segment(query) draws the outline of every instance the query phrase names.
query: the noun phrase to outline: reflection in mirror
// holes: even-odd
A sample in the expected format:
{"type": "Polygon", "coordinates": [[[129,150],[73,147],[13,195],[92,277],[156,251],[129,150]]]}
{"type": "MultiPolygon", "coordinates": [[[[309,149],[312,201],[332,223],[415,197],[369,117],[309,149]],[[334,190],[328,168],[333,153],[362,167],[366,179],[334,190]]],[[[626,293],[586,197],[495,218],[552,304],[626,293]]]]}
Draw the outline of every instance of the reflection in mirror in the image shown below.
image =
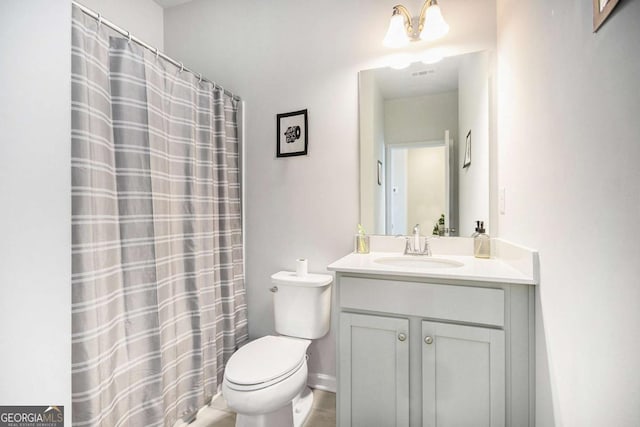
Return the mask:
{"type": "Polygon", "coordinates": [[[444,215],[444,225],[440,225],[440,232],[456,230],[446,234],[468,236],[473,232],[474,220],[489,222],[489,153],[492,74],[489,67],[489,54],[484,51],[446,58],[437,64],[418,63],[402,70],[384,68],[361,71],[359,75],[361,222],[370,234],[410,234],[415,224],[420,224],[421,234],[427,235],[437,232],[439,219],[444,215]],[[471,164],[463,169],[467,136],[470,130],[473,137],[471,148],[471,164]],[[378,162],[382,163],[382,180],[378,175],[378,162]]]}

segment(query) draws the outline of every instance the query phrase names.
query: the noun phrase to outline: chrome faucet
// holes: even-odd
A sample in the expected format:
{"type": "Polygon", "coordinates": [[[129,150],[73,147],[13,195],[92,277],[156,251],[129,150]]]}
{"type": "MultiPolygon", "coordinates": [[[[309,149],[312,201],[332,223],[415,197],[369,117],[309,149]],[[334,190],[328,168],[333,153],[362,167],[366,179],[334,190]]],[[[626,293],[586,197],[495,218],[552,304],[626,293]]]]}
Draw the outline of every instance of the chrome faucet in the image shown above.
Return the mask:
{"type": "Polygon", "coordinates": [[[422,249],[420,246],[420,237],[419,224],[416,224],[413,229],[413,236],[406,236],[406,241],[404,255],[422,255],[431,256],[431,250],[429,244],[428,238],[426,235],[424,238],[424,246],[422,249]],[[413,238],[413,245],[410,243],[413,238]]]}

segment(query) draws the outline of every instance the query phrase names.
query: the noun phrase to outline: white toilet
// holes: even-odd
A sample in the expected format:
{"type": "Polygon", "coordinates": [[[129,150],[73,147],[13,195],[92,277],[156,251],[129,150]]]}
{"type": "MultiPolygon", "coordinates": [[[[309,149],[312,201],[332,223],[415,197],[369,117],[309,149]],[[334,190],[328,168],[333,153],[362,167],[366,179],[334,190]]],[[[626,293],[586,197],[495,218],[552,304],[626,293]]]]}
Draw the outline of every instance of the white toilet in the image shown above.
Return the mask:
{"type": "Polygon", "coordinates": [[[312,340],[323,336],[329,331],[332,275],[308,274],[299,276],[294,272],[281,271],[271,276],[275,319],[275,331],[281,335],[263,337],[248,343],[231,356],[225,369],[222,392],[229,408],[236,412],[236,427],[301,427],[311,410],[313,393],[306,385],[308,372],[306,351],[312,340]]]}

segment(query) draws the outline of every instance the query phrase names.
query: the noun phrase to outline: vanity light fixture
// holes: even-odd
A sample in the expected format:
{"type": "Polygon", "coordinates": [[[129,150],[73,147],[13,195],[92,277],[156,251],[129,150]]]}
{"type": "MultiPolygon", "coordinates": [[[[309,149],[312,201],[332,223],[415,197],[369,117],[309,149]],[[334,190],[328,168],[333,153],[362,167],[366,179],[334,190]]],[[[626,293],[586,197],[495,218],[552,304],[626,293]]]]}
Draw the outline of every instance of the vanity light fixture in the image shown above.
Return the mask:
{"type": "Polygon", "coordinates": [[[392,15],[387,33],[383,41],[383,45],[394,48],[406,46],[411,41],[416,41],[420,40],[433,41],[447,34],[449,30],[449,26],[445,21],[443,17],[439,6],[437,0],[425,0],[418,18],[417,35],[412,22],[412,18],[407,8],[402,5],[398,5],[394,6],[392,15]]]}

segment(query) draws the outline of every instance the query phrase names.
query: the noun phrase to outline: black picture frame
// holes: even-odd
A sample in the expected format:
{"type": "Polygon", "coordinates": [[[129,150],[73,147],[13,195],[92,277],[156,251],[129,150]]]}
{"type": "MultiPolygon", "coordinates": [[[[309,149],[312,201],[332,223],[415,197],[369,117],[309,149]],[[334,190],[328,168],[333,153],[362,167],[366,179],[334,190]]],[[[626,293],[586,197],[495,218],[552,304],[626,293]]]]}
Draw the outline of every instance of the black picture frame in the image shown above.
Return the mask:
{"type": "Polygon", "coordinates": [[[308,111],[305,109],[288,113],[277,114],[277,135],[276,139],[277,151],[277,157],[287,157],[308,155],[308,111]]]}
{"type": "Polygon", "coordinates": [[[464,156],[463,169],[469,167],[471,164],[471,131],[470,129],[466,137],[465,153],[464,156]]]}

